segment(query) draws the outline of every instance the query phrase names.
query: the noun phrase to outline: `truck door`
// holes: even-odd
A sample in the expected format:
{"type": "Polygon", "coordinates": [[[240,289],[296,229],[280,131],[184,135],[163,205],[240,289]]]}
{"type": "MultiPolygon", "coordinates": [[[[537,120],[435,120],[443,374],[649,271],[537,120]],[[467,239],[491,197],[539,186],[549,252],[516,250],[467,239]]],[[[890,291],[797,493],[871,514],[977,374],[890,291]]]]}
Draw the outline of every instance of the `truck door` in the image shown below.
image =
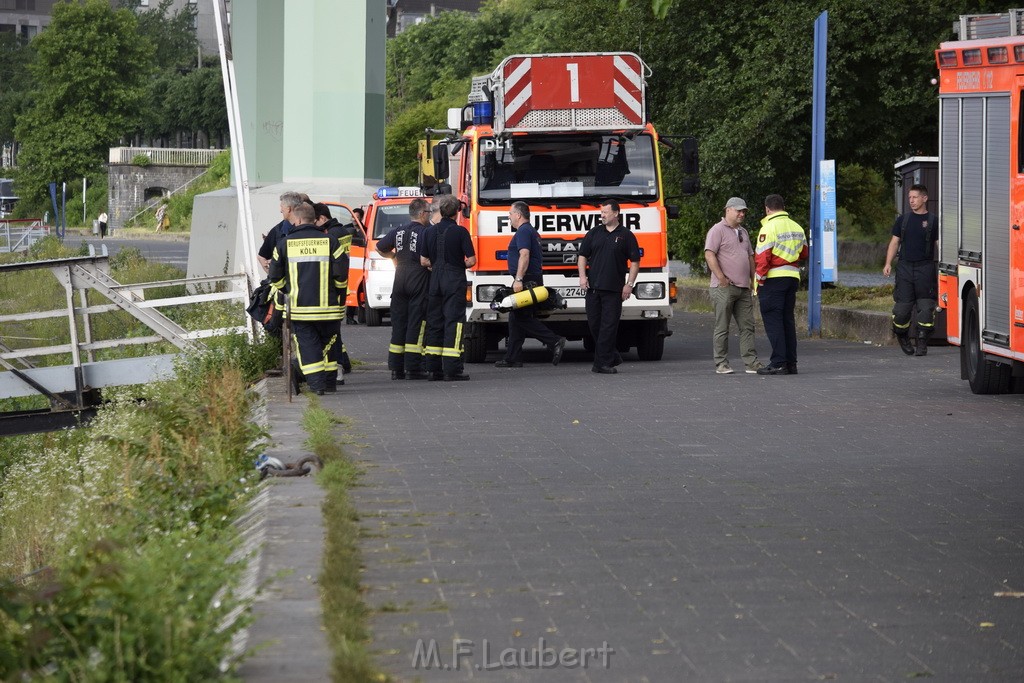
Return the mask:
{"type": "Polygon", "coordinates": [[[1016,79],[1013,95],[1011,127],[1011,153],[1014,157],[1010,177],[1010,230],[1009,234],[1010,268],[1010,307],[1012,320],[1011,335],[1011,350],[1018,352],[1024,351],[1024,76],[1018,75],[1016,79]]]}
{"type": "Polygon", "coordinates": [[[1011,96],[993,95],[984,98],[982,135],[977,136],[982,140],[983,162],[981,180],[983,184],[981,211],[983,228],[982,243],[984,328],[982,335],[983,341],[1005,347],[1009,345],[1010,319],[1010,215],[1011,125],[1011,96]]]}

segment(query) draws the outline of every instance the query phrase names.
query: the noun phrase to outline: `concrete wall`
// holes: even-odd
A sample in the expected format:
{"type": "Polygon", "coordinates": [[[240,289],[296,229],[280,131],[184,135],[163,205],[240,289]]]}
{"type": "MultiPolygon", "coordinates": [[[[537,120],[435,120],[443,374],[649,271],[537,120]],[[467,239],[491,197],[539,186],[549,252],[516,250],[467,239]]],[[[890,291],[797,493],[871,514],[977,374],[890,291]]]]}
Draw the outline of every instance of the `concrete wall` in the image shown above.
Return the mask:
{"type": "Polygon", "coordinates": [[[127,164],[109,164],[108,171],[109,228],[116,229],[124,227],[126,221],[142,208],[146,204],[147,189],[152,196],[159,188],[160,194],[164,196],[186,184],[206,171],[208,167],[200,166],[177,166],[161,165],[139,166],[127,164]]]}

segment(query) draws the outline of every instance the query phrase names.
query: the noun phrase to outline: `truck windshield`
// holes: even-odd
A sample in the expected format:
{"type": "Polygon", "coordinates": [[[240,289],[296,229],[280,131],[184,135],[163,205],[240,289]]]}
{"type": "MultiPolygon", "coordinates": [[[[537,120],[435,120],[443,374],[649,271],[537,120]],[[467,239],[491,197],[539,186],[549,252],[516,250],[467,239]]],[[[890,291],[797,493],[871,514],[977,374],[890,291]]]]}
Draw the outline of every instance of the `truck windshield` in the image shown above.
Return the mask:
{"type": "Polygon", "coordinates": [[[409,213],[409,202],[398,204],[377,204],[374,209],[373,230],[373,239],[379,239],[385,236],[391,229],[403,226],[409,223],[411,219],[409,213]]]}
{"type": "Polygon", "coordinates": [[[652,136],[645,134],[630,137],[608,134],[583,133],[574,134],[514,136],[506,139],[482,138],[479,142],[479,198],[482,204],[499,204],[520,199],[575,198],[585,199],[614,198],[625,200],[653,201],[658,198],[658,184],[652,136]]]}

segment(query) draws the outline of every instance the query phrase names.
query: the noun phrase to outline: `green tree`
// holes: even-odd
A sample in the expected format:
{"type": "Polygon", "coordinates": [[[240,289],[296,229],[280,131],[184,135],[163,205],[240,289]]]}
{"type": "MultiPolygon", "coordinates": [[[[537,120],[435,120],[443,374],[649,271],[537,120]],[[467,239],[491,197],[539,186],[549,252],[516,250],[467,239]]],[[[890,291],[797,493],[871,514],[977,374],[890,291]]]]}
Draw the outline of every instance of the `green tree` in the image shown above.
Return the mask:
{"type": "Polygon", "coordinates": [[[34,93],[34,106],[17,120],[16,134],[22,145],[19,161],[19,192],[30,201],[45,199],[49,181],[70,181],[95,173],[101,168],[110,145],[137,128],[144,104],[146,80],[152,69],[153,45],[139,34],[135,15],[127,9],[114,10],[105,0],[87,0],[82,3],[59,3],[54,6],[51,26],[33,41],[37,56],[31,67],[38,86],[34,93]]]}
{"type": "MultiPolygon", "coordinates": [[[[702,190],[698,196],[681,200],[681,218],[670,223],[669,244],[679,257],[700,265],[705,230],[717,220],[728,196],[741,195],[755,208],[768,193],[783,193],[795,218],[807,225],[810,195],[813,23],[823,9],[829,12],[826,155],[836,160],[841,189],[838,200],[848,219],[863,233],[893,210],[885,187],[894,163],[910,153],[935,154],[937,118],[934,51],[941,41],[952,39],[950,27],[959,14],[1001,10],[1004,6],[984,0],[907,0],[901,3],[873,4],[858,0],[779,0],[759,4],[741,0],[720,0],[713,4],[691,0],[504,0],[487,4],[477,16],[438,17],[389,43],[388,88],[389,121],[398,122],[406,109],[432,99],[451,85],[456,94],[468,93],[468,76],[491,72],[510,53],[634,51],[652,68],[647,83],[648,115],[662,134],[697,136],[700,148],[702,190]]],[[[664,157],[665,194],[678,196],[681,179],[673,152],[664,157]]],[[[757,207],[747,227],[757,230],[757,207]]]]}
{"type": "Polygon", "coordinates": [[[172,12],[173,0],[162,0],[156,5],[145,11],[137,11],[139,0],[123,0],[122,5],[135,10],[138,18],[139,33],[149,39],[155,46],[154,60],[159,69],[187,71],[197,66],[198,42],[194,25],[197,12],[196,5],[186,4],[172,12]]]}

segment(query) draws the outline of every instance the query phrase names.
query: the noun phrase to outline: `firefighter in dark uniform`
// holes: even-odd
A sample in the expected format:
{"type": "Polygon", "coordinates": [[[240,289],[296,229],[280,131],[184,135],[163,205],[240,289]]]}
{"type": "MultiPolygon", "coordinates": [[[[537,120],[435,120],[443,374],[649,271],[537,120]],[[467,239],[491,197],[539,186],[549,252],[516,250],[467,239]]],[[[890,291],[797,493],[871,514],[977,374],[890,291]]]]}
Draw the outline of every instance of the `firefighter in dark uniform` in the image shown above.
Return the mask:
{"type": "MultiPolygon", "coordinates": [[[[349,257],[354,229],[342,225],[338,220],[332,216],[329,205],[317,202],[314,206],[315,218],[315,226],[330,236],[336,238],[344,250],[347,261],[349,257]]],[[[338,361],[341,373],[348,374],[352,371],[351,362],[341,334],[341,321],[339,321],[339,330],[337,344],[339,356],[338,361]]],[[[336,372],[334,377],[333,386],[344,385],[344,379],[339,379],[336,372]]],[[[345,291],[341,292],[342,300],[347,297],[347,286],[345,291]]],[[[348,308],[344,308],[342,320],[346,319],[348,308]]],[[[332,386],[332,379],[328,376],[328,387],[332,386]]]]}
{"type": "Polygon", "coordinates": [[[935,261],[936,245],[938,237],[938,220],[927,208],[927,188],[921,184],[914,184],[908,193],[908,200],[911,210],[897,218],[894,224],[883,271],[886,276],[890,276],[892,260],[899,254],[893,298],[892,328],[903,352],[908,355],[925,356],[929,339],[934,331],[934,315],[937,303],[937,270],[935,261]],[[916,303],[917,309],[917,330],[916,347],[909,335],[912,311],[916,303]]]}
{"type": "Polygon", "coordinates": [[[428,378],[423,366],[423,347],[425,331],[425,317],[430,271],[421,264],[419,252],[421,240],[430,216],[430,208],[426,199],[416,198],[409,205],[410,224],[393,229],[377,242],[376,249],[383,256],[394,259],[396,271],[391,297],[390,311],[392,331],[388,362],[393,380],[404,379],[419,380],[428,378]]]}
{"type": "Polygon", "coordinates": [[[466,313],[466,269],[476,264],[476,258],[469,232],[454,221],[460,207],[460,201],[450,194],[440,197],[441,220],[424,231],[420,253],[422,265],[431,269],[427,310],[427,322],[424,343],[425,365],[430,380],[458,381],[470,379],[463,371],[462,338],[466,313]]]}
{"type": "Polygon", "coordinates": [[[283,291],[288,298],[293,331],[293,342],[299,369],[306,379],[310,390],[320,395],[337,389],[331,384],[336,375],[340,353],[339,326],[344,314],[344,295],[347,287],[348,267],[348,252],[338,241],[314,226],[314,206],[304,203],[294,208],[292,214],[298,224],[275,247],[269,269],[269,277],[274,288],[283,291]]]}
{"type": "Polygon", "coordinates": [[[587,233],[580,247],[578,262],[580,285],[586,292],[585,306],[591,334],[595,341],[595,351],[592,371],[601,374],[617,374],[616,366],[622,362],[616,348],[618,327],[623,303],[632,293],[639,270],[640,252],[636,237],[620,223],[620,205],[612,199],[601,203],[602,226],[595,227],[587,233]]]}

